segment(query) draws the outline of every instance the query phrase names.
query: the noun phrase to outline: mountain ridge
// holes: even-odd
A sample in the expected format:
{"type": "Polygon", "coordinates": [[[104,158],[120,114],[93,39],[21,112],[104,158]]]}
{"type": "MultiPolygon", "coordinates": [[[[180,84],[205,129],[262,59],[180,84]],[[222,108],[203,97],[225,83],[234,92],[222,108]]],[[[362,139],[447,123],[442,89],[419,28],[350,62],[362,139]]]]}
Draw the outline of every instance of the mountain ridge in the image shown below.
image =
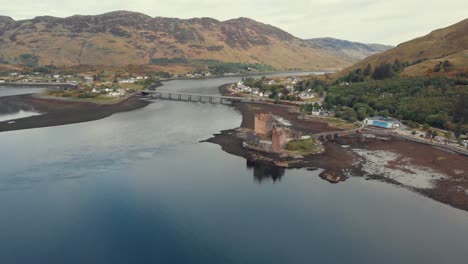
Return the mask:
{"type": "Polygon", "coordinates": [[[408,66],[403,69],[402,74],[410,76],[420,76],[433,74],[434,70],[441,61],[448,61],[452,64],[451,69],[454,74],[461,72],[468,72],[468,67],[466,55],[468,48],[468,18],[444,28],[437,29],[432,31],[428,34],[402,43],[393,48],[382,53],[373,55],[341,71],[338,75],[342,76],[353,71],[360,69],[364,69],[369,63],[374,69],[377,65],[386,63],[391,64],[397,61],[408,66]]]}
{"type": "Polygon", "coordinates": [[[30,66],[52,65],[61,66],[97,65],[110,66],[141,65],[153,64],[162,61],[173,61],[212,60],[225,62],[246,63],[269,65],[281,70],[296,69],[310,70],[327,69],[341,69],[354,63],[357,59],[344,58],[327,49],[311,45],[308,41],[296,37],[289,33],[274,26],[243,17],[221,21],[211,18],[194,18],[186,19],[159,17],[151,17],[142,13],[120,10],[97,15],[75,15],[63,18],[48,16],[40,16],[30,19],[16,21],[8,17],[0,17],[0,62],[30,66]]]}
{"type": "Polygon", "coordinates": [[[394,47],[393,46],[380,44],[369,44],[327,37],[324,38],[315,38],[307,39],[311,44],[317,47],[326,49],[330,51],[335,53],[336,55],[345,57],[351,60],[361,60],[371,55],[382,52],[394,47]]]}

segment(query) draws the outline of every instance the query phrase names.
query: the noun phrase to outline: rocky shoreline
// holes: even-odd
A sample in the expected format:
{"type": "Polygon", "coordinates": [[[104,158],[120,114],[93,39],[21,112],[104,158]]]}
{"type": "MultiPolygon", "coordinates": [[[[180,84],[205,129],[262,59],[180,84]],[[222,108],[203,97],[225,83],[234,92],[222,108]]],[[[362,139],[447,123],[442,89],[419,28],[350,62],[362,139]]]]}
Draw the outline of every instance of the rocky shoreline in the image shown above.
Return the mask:
{"type": "MultiPolygon", "coordinates": [[[[331,141],[323,142],[325,151],[319,154],[307,155],[300,158],[284,157],[274,153],[260,152],[243,147],[243,140],[237,136],[236,128],[224,131],[205,141],[220,145],[222,149],[228,153],[245,158],[251,166],[271,167],[271,171],[292,168],[305,168],[309,170],[321,170],[320,177],[328,182],[336,184],[345,181],[351,177],[359,177],[369,180],[376,180],[396,185],[416,192],[438,201],[460,209],[468,211],[468,157],[436,148],[432,146],[409,141],[391,136],[385,137],[378,137],[362,134],[346,136],[331,141]]],[[[255,114],[269,112],[281,117],[291,123],[293,129],[305,133],[316,133],[336,130],[322,119],[314,118],[307,120],[301,119],[297,107],[246,103],[235,103],[234,107],[242,114],[241,128],[253,129],[255,114]]],[[[223,93],[226,86],[222,86],[219,90],[223,93]]]]}
{"type": "MultiPolygon", "coordinates": [[[[392,137],[371,137],[359,134],[339,138],[332,141],[323,142],[324,152],[317,154],[295,157],[255,151],[243,147],[243,140],[236,135],[236,129],[229,129],[205,141],[220,145],[222,149],[228,153],[245,158],[250,166],[257,168],[261,167],[275,179],[287,168],[305,168],[309,170],[320,170],[320,177],[331,183],[340,183],[352,177],[360,177],[365,179],[381,181],[412,190],[430,198],[463,210],[468,210],[468,157],[449,152],[427,145],[392,137]]],[[[115,113],[136,110],[151,103],[136,96],[131,97],[119,103],[102,105],[92,103],[45,99],[29,95],[15,95],[17,96],[0,97],[0,105],[5,106],[5,111],[16,110],[36,111],[43,114],[0,123],[0,132],[70,124],[97,120],[110,116],[115,113]]],[[[233,105],[242,115],[241,128],[254,129],[254,114],[269,112],[288,121],[294,130],[308,134],[338,130],[321,118],[303,119],[297,107],[284,105],[239,103],[233,105]]],[[[227,86],[221,86],[222,91],[227,86]]]]}

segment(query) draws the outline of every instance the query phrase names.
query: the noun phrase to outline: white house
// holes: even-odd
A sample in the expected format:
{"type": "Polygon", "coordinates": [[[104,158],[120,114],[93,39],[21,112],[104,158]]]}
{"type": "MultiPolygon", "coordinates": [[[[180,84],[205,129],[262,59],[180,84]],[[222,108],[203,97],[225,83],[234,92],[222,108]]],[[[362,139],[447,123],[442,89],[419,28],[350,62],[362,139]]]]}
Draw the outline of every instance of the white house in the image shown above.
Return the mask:
{"type": "Polygon", "coordinates": [[[136,79],[134,78],[131,78],[127,79],[119,80],[119,84],[120,83],[132,84],[135,83],[136,79]]]}
{"type": "Polygon", "coordinates": [[[311,99],[315,98],[315,95],[309,92],[303,92],[298,95],[301,99],[308,100],[306,99],[311,99]]]}

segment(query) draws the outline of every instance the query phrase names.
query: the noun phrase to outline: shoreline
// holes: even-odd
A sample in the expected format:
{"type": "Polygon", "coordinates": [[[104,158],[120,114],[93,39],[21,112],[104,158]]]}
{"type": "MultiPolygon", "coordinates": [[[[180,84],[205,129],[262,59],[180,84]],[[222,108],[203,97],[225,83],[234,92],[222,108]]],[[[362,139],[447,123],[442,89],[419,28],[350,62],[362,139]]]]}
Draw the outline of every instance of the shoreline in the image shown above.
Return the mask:
{"type": "Polygon", "coordinates": [[[117,103],[113,104],[99,104],[88,102],[69,101],[56,99],[50,99],[37,97],[32,94],[23,94],[10,96],[0,97],[0,104],[5,105],[10,109],[34,111],[44,114],[7,121],[0,122],[0,132],[2,132],[38,128],[65,125],[93,121],[105,118],[117,113],[135,110],[147,106],[150,102],[141,99],[136,96],[132,96],[117,103]]]}
{"type": "Polygon", "coordinates": [[[172,78],[161,80],[159,81],[165,83],[163,82],[178,80],[194,80],[213,79],[220,78],[239,77],[247,77],[264,75],[268,75],[273,76],[276,74],[281,74],[308,73],[313,73],[318,72],[316,73],[332,74],[337,72],[333,70],[316,70],[312,71],[304,70],[298,70],[296,71],[276,71],[262,72],[248,73],[231,75],[215,76],[208,76],[194,77],[172,78]]]}
{"type": "MultiPolygon", "coordinates": [[[[468,212],[468,157],[446,151],[433,146],[401,139],[390,134],[388,138],[374,137],[367,137],[363,134],[347,136],[323,143],[324,152],[296,157],[282,157],[274,153],[265,153],[247,149],[242,146],[242,139],[236,136],[236,128],[223,131],[204,141],[220,145],[223,151],[246,159],[247,164],[253,167],[264,167],[272,178],[277,177],[278,171],[293,168],[304,168],[310,170],[322,170],[319,177],[333,184],[343,182],[352,177],[358,177],[368,180],[374,180],[388,183],[408,189],[440,202],[468,212]],[[423,180],[422,186],[416,176],[428,171],[430,175],[443,175],[423,180]],[[412,182],[407,182],[407,179],[417,178],[412,182]]],[[[64,125],[99,120],[120,112],[130,111],[142,108],[151,103],[135,95],[115,104],[101,104],[40,98],[30,94],[0,97],[0,103],[7,110],[24,110],[41,112],[45,114],[8,121],[0,122],[0,132],[64,125]]],[[[241,128],[253,129],[255,113],[270,112],[289,121],[292,129],[309,134],[339,130],[322,118],[301,119],[298,106],[236,102],[232,105],[242,116],[241,128]]],[[[221,94],[225,93],[225,88],[230,84],[226,84],[219,87],[221,94]]]]}
{"type": "MultiPolygon", "coordinates": [[[[437,201],[468,212],[468,156],[452,152],[430,145],[412,141],[389,134],[378,137],[373,136],[372,132],[363,132],[357,135],[344,136],[332,141],[323,142],[325,152],[318,154],[306,155],[301,158],[281,157],[277,154],[260,152],[242,147],[243,140],[237,136],[236,128],[223,131],[204,141],[218,145],[227,153],[244,158],[250,166],[271,167],[270,171],[301,168],[312,170],[323,170],[320,174],[321,178],[333,184],[343,182],[350,178],[358,177],[368,180],[374,180],[392,184],[415,192],[437,201]]],[[[325,132],[338,129],[330,127],[326,120],[315,118],[308,120],[299,119],[300,113],[291,106],[281,106],[266,104],[257,104],[237,102],[232,105],[242,116],[241,129],[253,129],[254,123],[254,114],[264,112],[270,112],[287,120],[291,123],[292,129],[307,133],[325,132]]],[[[219,87],[222,95],[227,84],[219,87]]]]}

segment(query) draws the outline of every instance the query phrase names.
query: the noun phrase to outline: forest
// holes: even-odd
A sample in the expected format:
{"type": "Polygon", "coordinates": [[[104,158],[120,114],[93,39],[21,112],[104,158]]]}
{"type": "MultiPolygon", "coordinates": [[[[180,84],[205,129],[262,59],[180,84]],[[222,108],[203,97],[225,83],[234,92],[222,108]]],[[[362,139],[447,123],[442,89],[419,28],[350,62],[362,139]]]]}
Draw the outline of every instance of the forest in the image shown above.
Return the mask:
{"type": "Polygon", "coordinates": [[[468,86],[461,84],[459,80],[455,80],[444,77],[425,78],[409,77],[396,77],[380,80],[371,80],[343,85],[334,85],[328,88],[328,93],[324,104],[325,108],[335,110],[337,116],[351,121],[364,119],[368,117],[377,115],[394,117],[404,121],[409,127],[417,127],[425,124],[439,128],[453,131],[457,134],[468,133],[468,86]]]}

